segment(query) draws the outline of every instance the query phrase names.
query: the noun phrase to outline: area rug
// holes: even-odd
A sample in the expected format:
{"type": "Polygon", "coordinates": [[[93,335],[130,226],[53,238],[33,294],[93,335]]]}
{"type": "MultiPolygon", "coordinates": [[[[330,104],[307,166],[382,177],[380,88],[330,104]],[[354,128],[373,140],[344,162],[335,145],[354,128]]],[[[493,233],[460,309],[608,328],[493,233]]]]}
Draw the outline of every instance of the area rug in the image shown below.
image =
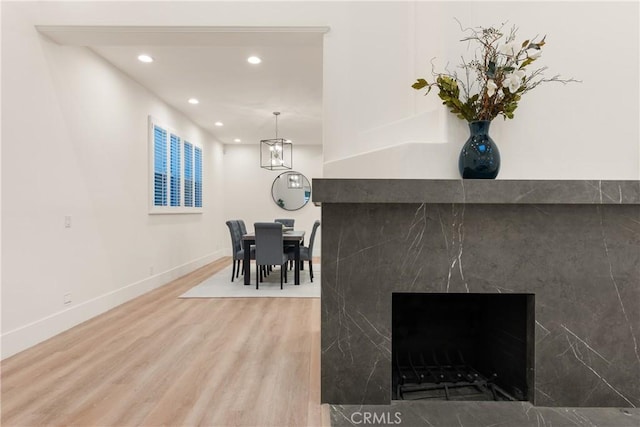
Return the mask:
{"type": "Polygon", "coordinates": [[[279,267],[274,268],[271,274],[260,283],[258,290],[255,286],[255,268],[252,264],[251,285],[244,285],[244,277],[241,275],[231,283],[231,265],[205,280],[180,296],[180,298],[228,298],[261,297],[309,298],[320,298],[321,281],[320,268],[314,264],[314,282],[310,281],[308,265],[305,265],[305,269],[300,271],[300,286],[293,285],[294,275],[293,269],[288,271],[288,283],[284,283],[284,289],[280,290],[280,272],[279,267]]]}

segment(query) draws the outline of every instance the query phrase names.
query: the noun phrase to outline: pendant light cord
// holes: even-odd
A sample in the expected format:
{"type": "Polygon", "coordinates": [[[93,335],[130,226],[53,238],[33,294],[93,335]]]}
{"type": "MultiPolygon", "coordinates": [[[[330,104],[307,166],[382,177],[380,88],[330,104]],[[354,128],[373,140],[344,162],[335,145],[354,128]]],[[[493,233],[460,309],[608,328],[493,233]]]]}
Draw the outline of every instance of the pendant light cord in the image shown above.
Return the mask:
{"type": "Polygon", "coordinates": [[[278,139],[278,117],[280,113],[281,112],[274,112],[273,114],[275,115],[276,123],[275,122],[276,134],[276,139],[278,139]]]}

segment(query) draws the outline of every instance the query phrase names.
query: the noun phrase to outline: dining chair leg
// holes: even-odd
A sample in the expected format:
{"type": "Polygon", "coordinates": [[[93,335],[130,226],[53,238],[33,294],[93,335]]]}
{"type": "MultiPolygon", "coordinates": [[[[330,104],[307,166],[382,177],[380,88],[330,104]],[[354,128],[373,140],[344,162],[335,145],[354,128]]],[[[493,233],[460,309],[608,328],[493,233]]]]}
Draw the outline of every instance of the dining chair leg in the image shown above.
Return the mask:
{"type": "Polygon", "coordinates": [[[281,290],[283,289],[283,274],[287,274],[286,273],[286,264],[282,266],[281,265],[280,274],[281,290]],[[284,273],[283,272],[284,270],[284,273]]]}
{"type": "Polygon", "coordinates": [[[256,289],[259,289],[259,275],[260,265],[259,267],[256,263],[256,289]]]}
{"type": "Polygon", "coordinates": [[[231,278],[231,282],[235,281],[234,280],[234,278],[236,267],[236,261],[234,258],[233,262],[231,278]]]}
{"type": "Polygon", "coordinates": [[[311,282],[313,282],[314,274],[313,276],[312,262],[313,261],[309,260],[309,268],[310,278],[311,282]]]}
{"type": "Polygon", "coordinates": [[[236,278],[240,277],[239,276],[240,271],[242,271],[242,274],[244,274],[244,258],[242,261],[242,268],[240,268],[240,259],[238,262],[238,271],[236,273],[236,278]]]}

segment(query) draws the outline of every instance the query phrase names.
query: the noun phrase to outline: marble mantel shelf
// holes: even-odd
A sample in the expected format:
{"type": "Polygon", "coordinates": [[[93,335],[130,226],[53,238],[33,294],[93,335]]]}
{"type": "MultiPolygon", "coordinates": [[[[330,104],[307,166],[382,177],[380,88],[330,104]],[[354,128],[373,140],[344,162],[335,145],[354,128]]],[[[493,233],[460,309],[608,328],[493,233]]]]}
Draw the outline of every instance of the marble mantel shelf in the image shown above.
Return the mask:
{"type": "Polygon", "coordinates": [[[325,203],[459,203],[486,204],[626,204],[635,205],[640,204],[640,181],[586,180],[460,180],[396,179],[313,179],[313,202],[318,205],[325,203]]]}

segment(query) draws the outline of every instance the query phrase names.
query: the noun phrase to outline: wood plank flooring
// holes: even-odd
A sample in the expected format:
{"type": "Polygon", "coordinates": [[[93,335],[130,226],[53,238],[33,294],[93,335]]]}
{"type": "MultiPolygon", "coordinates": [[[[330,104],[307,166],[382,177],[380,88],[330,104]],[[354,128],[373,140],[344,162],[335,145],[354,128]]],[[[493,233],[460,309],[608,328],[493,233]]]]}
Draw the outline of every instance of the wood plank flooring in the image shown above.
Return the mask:
{"type": "Polygon", "coordinates": [[[320,408],[320,300],[306,298],[178,299],[179,295],[232,262],[224,258],[88,321],[2,362],[1,416],[2,426],[249,426],[328,426],[328,408],[320,408]]]}

